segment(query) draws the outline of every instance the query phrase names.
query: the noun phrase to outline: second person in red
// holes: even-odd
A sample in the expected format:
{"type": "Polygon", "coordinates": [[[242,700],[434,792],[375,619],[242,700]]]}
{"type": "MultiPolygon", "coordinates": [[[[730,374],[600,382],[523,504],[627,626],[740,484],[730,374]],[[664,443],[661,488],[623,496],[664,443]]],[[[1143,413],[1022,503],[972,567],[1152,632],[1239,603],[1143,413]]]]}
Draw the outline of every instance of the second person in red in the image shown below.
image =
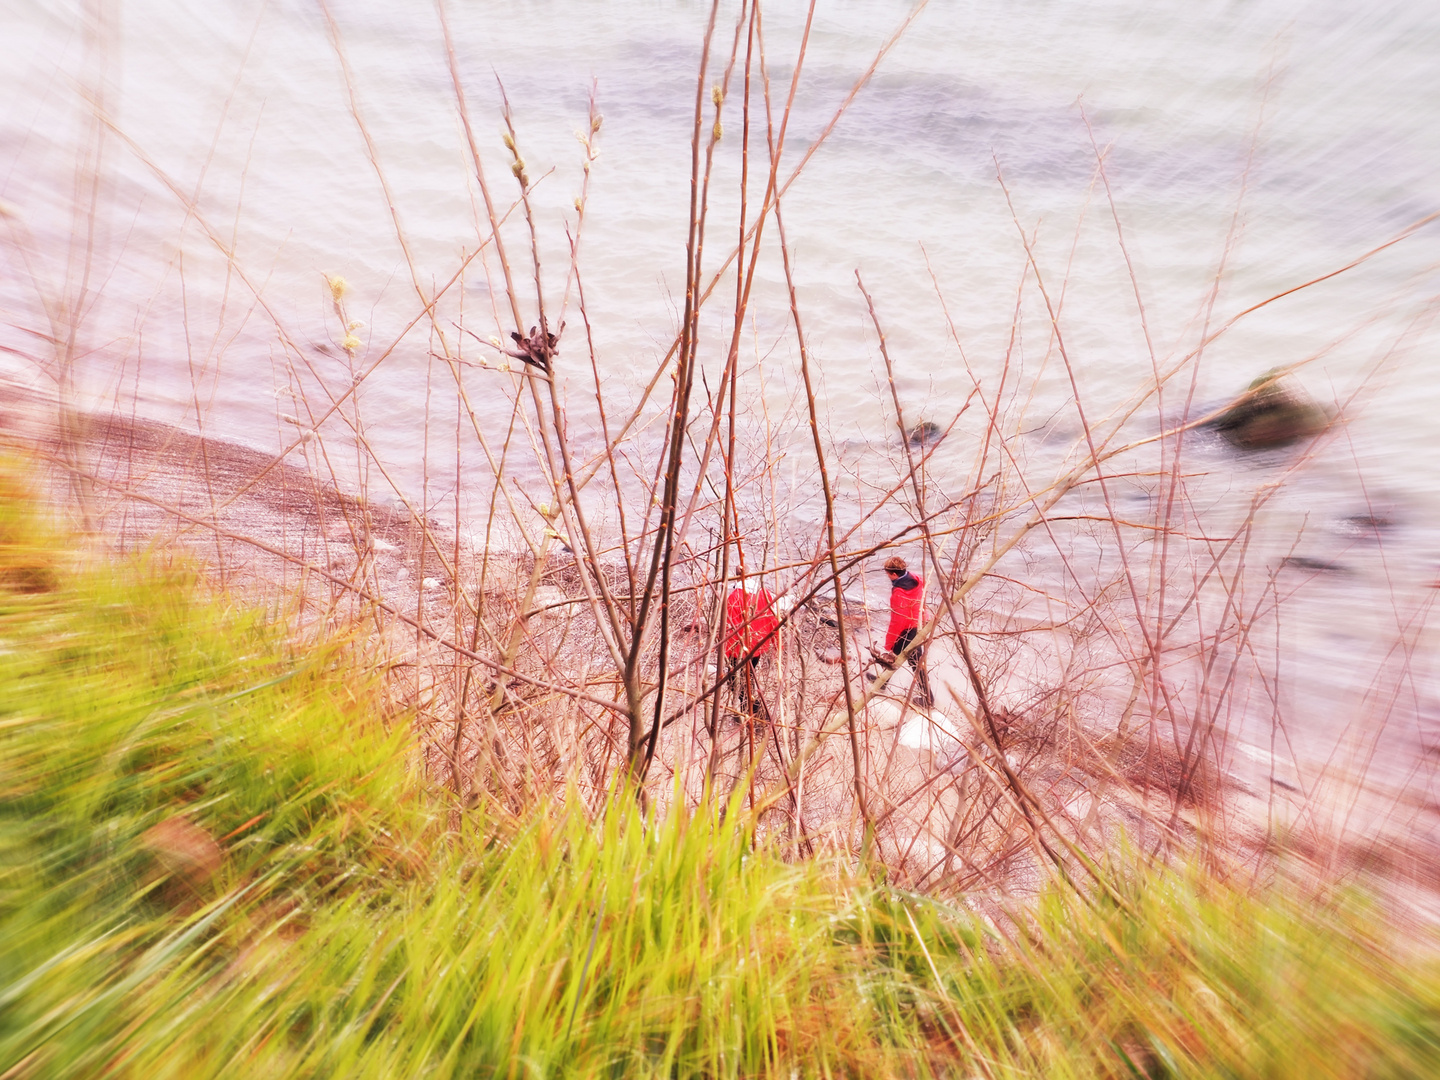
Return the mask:
{"type": "MultiPolygon", "coordinates": [[[[883,565],[892,585],[890,604],[891,614],[885,637],[886,649],[897,655],[914,642],[919,627],[925,619],[923,596],[924,581],[908,570],[905,560],[897,556],[893,556],[883,565]]],[[[907,655],[907,660],[914,673],[917,704],[929,709],[933,703],[924,656],[925,649],[922,645],[913,647],[907,655]]]]}

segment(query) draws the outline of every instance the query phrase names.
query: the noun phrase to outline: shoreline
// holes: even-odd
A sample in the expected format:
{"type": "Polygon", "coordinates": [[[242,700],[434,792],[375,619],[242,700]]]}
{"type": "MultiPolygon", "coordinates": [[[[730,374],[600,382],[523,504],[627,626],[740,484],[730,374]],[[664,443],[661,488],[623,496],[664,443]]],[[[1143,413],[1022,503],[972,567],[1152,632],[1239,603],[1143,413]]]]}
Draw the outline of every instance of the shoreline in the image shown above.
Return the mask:
{"type": "MultiPolygon", "coordinates": [[[[92,489],[93,529],[121,554],[152,546],[183,548],[225,587],[270,604],[296,600],[329,618],[362,616],[365,600],[382,599],[392,613],[433,640],[398,626],[376,638],[394,666],[415,665],[420,693],[419,667],[445,650],[435,642],[458,628],[455,592],[434,548],[437,541],[454,547],[454,537],[426,533],[402,510],[363,502],[319,480],[307,469],[237,443],[206,437],[157,421],[87,413],[81,423],[92,489]]],[[[1273,799],[1252,785],[1254,769],[1262,767],[1244,746],[1236,746],[1222,778],[1222,830],[1253,856],[1289,851],[1334,873],[1374,876],[1405,895],[1406,907],[1440,923],[1440,875],[1432,870],[1439,845],[1420,828],[1377,815],[1377,829],[1344,839],[1330,835],[1318,818],[1339,816],[1359,798],[1376,798],[1363,781],[1329,776],[1327,791],[1304,793],[1273,779],[1273,799]]],[[[56,402],[0,381],[0,438],[23,451],[36,451],[62,477],[56,402]]],[[[1111,785],[1095,798],[1121,818],[1167,812],[1111,785]]],[[[458,567],[462,588],[472,585],[476,553],[461,549],[458,567]]],[[[1212,828],[1192,806],[1177,815],[1192,831],[1212,828]]],[[[1089,816],[1073,797],[1055,808],[1070,820],[1089,816]]],[[[544,579],[564,580],[566,565],[557,562],[545,569],[544,579]]],[[[578,598],[562,594],[556,607],[573,611],[578,598]]],[[[518,577],[524,557],[503,553],[518,577]]]]}
{"type": "MultiPolygon", "coordinates": [[[[93,531],[106,536],[121,553],[149,544],[180,545],[228,584],[250,583],[284,588],[289,579],[311,567],[348,574],[361,569],[357,552],[364,552],[396,594],[385,598],[403,607],[415,605],[427,577],[442,586],[450,581],[433,561],[425,568],[421,554],[433,547],[403,511],[364,501],[316,478],[308,469],[235,442],[196,434],[162,421],[86,412],[79,417],[84,474],[93,531]],[[420,571],[406,590],[408,574],[395,572],[414,563],[420,571]]],[[[36,453],[55,474],[54,482],[68,483],[57,421],[58,402],[0,380],[0,438],[23,452],[36,453]]]]}

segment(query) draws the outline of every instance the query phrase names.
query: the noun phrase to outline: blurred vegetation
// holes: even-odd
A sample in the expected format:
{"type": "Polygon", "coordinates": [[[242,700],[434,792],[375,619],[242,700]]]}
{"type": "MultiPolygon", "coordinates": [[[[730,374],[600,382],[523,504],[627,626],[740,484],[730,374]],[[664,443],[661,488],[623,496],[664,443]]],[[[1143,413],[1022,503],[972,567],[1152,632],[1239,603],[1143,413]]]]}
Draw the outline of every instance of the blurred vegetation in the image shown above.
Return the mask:
{"type": "Polygon", "coordinates": [[[1322,907],[1273,885],[1259,892],[1187,869],[1149,870],[1138,857],[1117,856],[1112,897],[1086,899],[1058,888],[1022,906],[1006,924],[892,889],[833,857],[793,863],[753,840],[740,811],[645,821],[624,796],[596,823],[568,806],[540,806],[519,822],[485,805],[460,813],[415,770],[409,719],[386,713],[378,686],[341,644],[300,650],[261,617],[214,594],[197,574],[156,558],[87,565],[78,545],[46,528],[15,467],[0,476],[0,1077],[701,1075],[816,1075],[1417,1077],[1440,1074],[1440,972],[1433,939],[1403,941],[1373,901],[1331,893],[1322,907]]]}

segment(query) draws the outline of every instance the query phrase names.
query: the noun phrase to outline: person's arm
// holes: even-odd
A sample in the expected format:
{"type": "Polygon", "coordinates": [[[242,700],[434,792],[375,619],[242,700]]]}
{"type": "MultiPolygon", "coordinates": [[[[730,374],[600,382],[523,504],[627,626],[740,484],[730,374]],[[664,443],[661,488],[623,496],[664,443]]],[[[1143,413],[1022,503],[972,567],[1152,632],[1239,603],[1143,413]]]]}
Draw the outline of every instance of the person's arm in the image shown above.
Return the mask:
{"type": "Polygon", "coordinates": [[[885,636],[885,649],[891,653],[895,653],[898,636],[906,627],[899,602],[903,597],[899,590],[892,588],[890,603],[890,617],[885,636]]]}

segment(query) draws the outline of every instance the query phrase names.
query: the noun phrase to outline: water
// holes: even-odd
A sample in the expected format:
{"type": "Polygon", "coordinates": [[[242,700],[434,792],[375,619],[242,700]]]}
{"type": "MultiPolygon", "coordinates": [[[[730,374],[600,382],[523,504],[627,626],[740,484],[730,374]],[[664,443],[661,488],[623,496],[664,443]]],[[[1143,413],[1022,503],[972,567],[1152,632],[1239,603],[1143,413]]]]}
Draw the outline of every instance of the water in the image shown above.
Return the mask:
{"type": "MultiPolygon", "coordinates": [[[[786,222],[831,442],[854,462],[886,438],[888,393],[854,272],[862,272],[885,325],[907,414],[947,422],[972,386],[935,292],[938,283],[974,376],[993,386],[1008,346],[1027,233],[1054,300],[1088,417],[1103,417],[1162,363],[1196,347],[1233,219],[1239,221],[1209,325],[1348,263],[1440,207],[1440,10],[1427,3],[935,3],[917,19],[786,198],[786,222]],[[1148,347],[1086,122],[1100,149],[1147,315],[1148,347]]],[[[366,365],[397,337],[401,342],[360,391],[370,443],[409,498],[436,507],[450,489],[423,466],[426,420],[453,431],[453,403],[441,414],[425,324],[401,337],[419,309],[384,196],[353,116],[321,8],[309,3],[123,4],[91,50],[78,7],[1,2],[9,90],[0,100],[0,196],[10,208],[0,359],[11,378],[35,380],[46,324],[33,282],[51,299],[76,292],[74,162],[89,142],[79,88],[98,84],[116,130],[106,136],[80,382],[92,401],[135,401],[140,412],[271,450],[293,435],[290,369],[308,365],[334,392],[349,382],[323,275],[344,275],[366,365]],[[161,177],[197,203],[189,215],[161,177]],[[215,241],[237,252],[229,268],[215,241]]],[[[1195,394],[1202,405],[1224,400],[1262,371],[1286,364],[1320,401],[1350,404],[1347,426],[1267,509],[1269,567],[1289,545],[1346,569],[1304,592],[1294,636],[1294,708],[1340,716],[1399,638],[1415,658],[1412,726],[1428,723],[1428,584],[1440,567],[1435,298],[1440,292],[1440,225],[1432,225],[1354,270],[1255,312],[1207,349],[1195,394]],[[1394,523],[1382,541],[1347,534],[1345,522],[1378,505],[1394,523]]],[[[508,93],[538,205],[547,303],[561,303],[590,92],[604,115],[580,258],[599,366],[616,401],[631,400],[672,342],[682,301],[691,114],[706,7],[698,3],[468,2],[448,7],[489,180],[507,204],[514,194],[500,137],[498,77],[508,93]]],[[[424,289],[448,279],[485,233],[433,8],[356,1],[334,9],[360,105],[424,289]]],[[[909,6],[874,0],[819,6],[786,154],[794,164],[909,6]]],[[[1037,459],[1080,432],[1070,387],[1032,287],[1016,357],[1037,388],[1027,418],[1037,459]]],[[[806,437],[794,415],[795,355],[778,256],[760,267],[751,350],[764,361],[765,400],[798,449],[806,437]]],[[[1294,461],[1274,456],[1243,460],[1211,449],[1197,451],[1195,492],[1225,517],[1294,461]]],[[[733,237],[740,148],[737,84],[716,159],[708,264],[715,267],[733,237]]],[[[503,336],[512,328],[494,310],[498,269],[489,254],[447,298],[446,316],[503,336]]],[[[800,5],[772,5],[765,15],[767,62],[782,100],[802,28],[800,5]]],[[[588,365],[572,300],[562,366],[581,439],[587,422],[588,365]]],[[[959,484],[982,426],[968,416],[933,465],[937,480],[959,484]]],[[[465,374],[485,424],[508,415],[489,372],[465,374]]],[[[713,375],[724,327],[718,300],[701,351],[713,375]]],[[[717,53],[727,51],[735,13],[726,9],[716,33],[717,53]]],[[[526,242],[518,215],[504,230],[514,253],[526,242]]]]}
{"type": "MultiPolygon", "coordinates": [[[[874,292],[915,408],[969,389],[945,331],[921,246],[943,285],[967,353],[983,372],[1004,349],[1023,252],[994,172],[997,159],[1054,286],[1064,274],[1079,215],[1088,204],[1069,276],[1064,325],[1093,410],[1128,393],[1150,367],[1102,192],[1091,192],[1094,159],[1080,104],[1102,144],[1160,355],[1194,345],[1197,313],[1216,269],[1253,133],[1258,147],[1243,201],[1244,229],[1216,312],[1222,316],[1347,262],[1440,204],[1440,13],[1430,6],[1271,3],[1256,4],[935,4],[920,16],[786,202],[808,323],[835,422],[873,429],[875,355],[852,274],[860,268],[874,292]]],[[[218,236],[236,235],[239,259],[301,343],[330,340],[321,273],[346,275],[371,345],[391,339],[416,308],[382,195],[352,117],[319,7],[304,3],[208,5],[187,10],[136,1],[120,8],[102,56],[112,77],[106,103],[116,125],[187,193],[205,169],[199,205],[218,236]]],[[[619,379],[654,362],[670,339],[682,284],[689,124],[705,9],[701,4],[462,4],[450,14],[491,180],[508,201],[494,74],[505,81],[542,209],[551,300],[564,288],[561,216],[580,187],[578,144],[592,78],[604,119],[583,260],[601,362],[619,379]]],[[[254,403],[254,379],[271,375],[255,344],[275,337],[233,280],[227,281],[202,233],[122,141],[107,142],[102,295],[88,329],[96,367],[142,354],[144,394],[157,412],[187,407],[190,380],[175,377],[182,270],[194,338],[213,331],[223,292],[229,286],[224,365],[211,422],[233,437],[264,442],[274,418],[254,403]]],[[[472,186],[433,10],[355,3],[336,13],[364,111],[424,283],[450,277],[461,249],[476,246],[472,186]]],[[[1262,369],[1322,354],[1302,378],[1322,398],[1345,390],[1434,290],[1440,228],[1432,228],[1356,273],[1265,310],[1210,351],[1201,394],[1223,397],[1262,369]]],[[[12,75],[0,118],[0,194],[34,230],[51,281],[61,277],[72,165],[82,131],[74,81],[91,75],[76,9],[11,3],[2,9],[12,75]]],[[[790,154],[805,146],[908,7],[899,3],[821,5],[801,88],[790,154]]],[[[1428,333],[1414,342],[1362,420],[1388,435],[1375,454],[1413,459],[1403,485],[1426,491],[1437,460],[1420,417],[1436,405],[1440,382],[1405,364],[1434,347],[1428,333]]],[[[369,388],[405,423],[419,414],[412,385],[427,348],[417,334],[369,388]]],[[[733,105],[719,154],[712,249],[729,236],[740,139],[733,105]]],[[[778,91],[784,86],[801,25],[793,5],[766,13],[767,49],[778,91]]],[[[761,326],[781,338],[787,319],[774,303],[779,268],[767,264],[761,326]]],[[[6,322],[37,322],[12,260],[6,322]]]]}

